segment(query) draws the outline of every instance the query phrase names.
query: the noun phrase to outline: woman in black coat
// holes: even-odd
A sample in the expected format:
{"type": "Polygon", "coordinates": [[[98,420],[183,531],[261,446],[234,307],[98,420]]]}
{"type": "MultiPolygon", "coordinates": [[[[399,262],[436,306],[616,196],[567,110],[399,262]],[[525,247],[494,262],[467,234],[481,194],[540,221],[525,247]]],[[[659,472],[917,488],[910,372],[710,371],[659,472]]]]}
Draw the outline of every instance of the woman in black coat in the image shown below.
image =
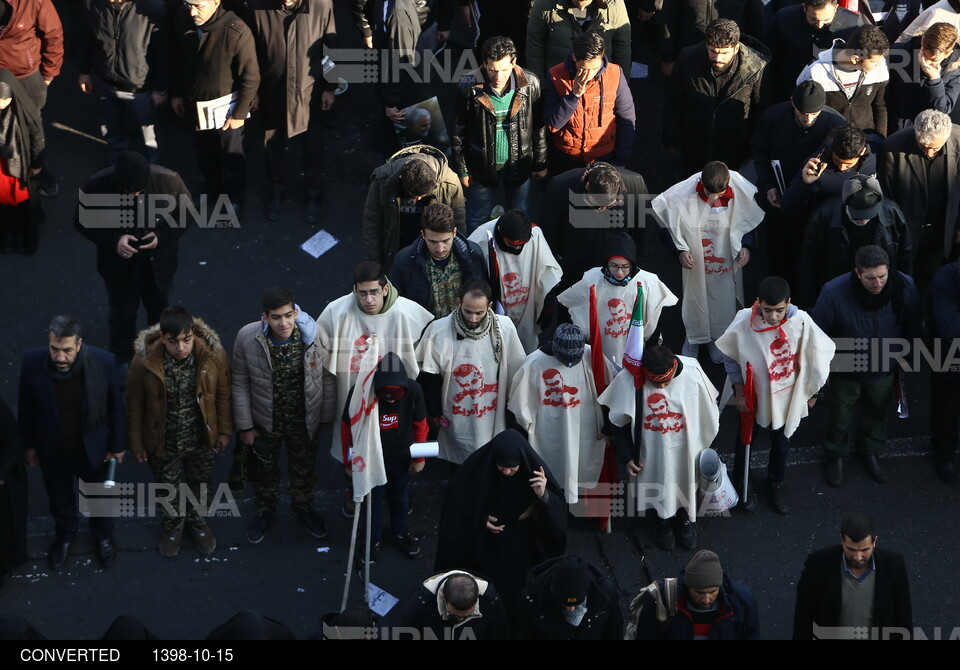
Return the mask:
{"type": "Polygon", "coordinates": [[[0,69],[0,246],[4,252],[13,251],[29,254],[35,254],[38,244],[39,205],[36,198],[31,198],[32,193],[31,178],[40,173],[40,160],[44,147],[44,138],[40,113],[30,96],[25,93],[20,83],[10,71],[0,69]]]}

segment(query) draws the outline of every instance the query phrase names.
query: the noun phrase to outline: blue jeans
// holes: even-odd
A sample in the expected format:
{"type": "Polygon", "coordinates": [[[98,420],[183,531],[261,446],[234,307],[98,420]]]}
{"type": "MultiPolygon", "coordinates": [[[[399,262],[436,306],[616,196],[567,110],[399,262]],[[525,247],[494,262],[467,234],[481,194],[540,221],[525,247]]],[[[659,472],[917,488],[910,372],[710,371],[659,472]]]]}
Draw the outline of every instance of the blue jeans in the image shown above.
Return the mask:
{"type": "Polygon", "coordinates": [[[409,500],[408,487],[411,476],[409,472],[409,460],[386,468],[387,484],[372,489],[371,536],[371,545],[379,542],[382,536],[381,513],[382,505],[385,499],[390,510],[391,523],[391,529],[394,535],[405,535],[408,529],[409,500]]]}
{"type": "MultiPolygon", "coordinates": [[[[497,187],[488,187],[473,180],[470,187],[465,190],[467,236],[471,234],[481,225],[490,220],[490,213],[496,203],[497,187]]],[[[518,209],[527,210],[531,179],[529,177],[524,183],[516,187],[504,186],[506,197],[505,210],[518,209]]],[[[498,185],[502,180],[502,171],[498,171],[498,185]]]]}

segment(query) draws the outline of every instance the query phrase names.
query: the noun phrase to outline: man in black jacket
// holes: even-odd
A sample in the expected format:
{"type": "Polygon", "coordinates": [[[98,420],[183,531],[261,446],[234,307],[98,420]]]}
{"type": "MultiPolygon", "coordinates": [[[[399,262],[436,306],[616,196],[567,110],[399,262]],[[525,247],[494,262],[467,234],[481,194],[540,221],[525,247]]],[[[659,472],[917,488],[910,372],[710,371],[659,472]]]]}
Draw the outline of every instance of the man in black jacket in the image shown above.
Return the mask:
{"type": "Polygon", "coordinates": [[[462,77],[458,87],[454,130],[452,141],[454,169],[460,178],[467,200],[466,226],[468,235],[489,219],[499,183],[503,183],[506,195],[506,210],[519,209],[526,210],[531,178],[540,179],[546,175],[546,136],[540,102],[540,80],[530,71],[516,65],[516,47],[508,37],[493,37],[485,42],[481,54],[484,67],[462,77]]]}
{"type": "Polygon", "coordinates": [[[129,148],[128,119],[138,125],[149,162],[158,163],[160,156],[154,127],[157,117],[156,109],[166,102],[169,77],[167,19],[165,7],[160,0],[86,0],[86,24],[81,31],[81,46],[79,50],[79,86],[83,92],[96,94],[98,114],[103,134],[111,150],[111,163],[118,153],[129,148]]]}
{"type": "Polygon", "coordinates": [[[233,13],[222,8],[220,0],[184,0],[184,6],[176,15],[174,33],[175,48],[174,53],[175,72],[171,82],[172,106],[175,113],[185,119],[197,131],[194,135],[198,163],[205,182],[203,193],[214,196],[226,194],[238,215],[243,204],[246,186],[246,171],[243,147],[244,123],[252,107],[260,79],[254,41],[249,27],[233,13]]]}
{"type": "Polygon", "coordinates": [[[771,50],[773,55],[770,74],[776,100],[784,100],[790,96],[798,76],[809,62],[816,59],[820,52],[830,48],[836,38],[847,39],[857,27],[864,24],[863,16],[839,6],[838,0],[807,0],[799,4],[783,7],[771,17],[764,42],[771,50]]]}
{"type": "Polygon", "coordinates": [[[331,0],[252,0],[249,7],[250,27],[254,36],[261,77],[259,93],[259,115],[264,127],[264,143],[271,182],[265,217],[271,221],[278,220],[282,212],[287,173],[285,149],[290,138],[296,137],[300,146],[303,170],[306,181],[305,221],[315,224],[319,215],[323,145],[321,114],[333,106],[335,85],[321,77],[324,50],[335,47],[336,29],[331,0]]]}
{"type": "Polygon", "coordinates": [[[906,219],[900,207],[889,198],[885,198],[876,177],[856,174],[843,185],[842,197],[826,203],[815,212],[808,223],[799,260],[798,305],[812,307],[822,286],[831,279],[853,269],[855,254],[860,247],[875,244],[887,251],[891,264],[890,271],[897,270],[907,274],[911,274],[913,252],[906,219]]]}
{"type": "MultiPolygon", "coordinates": [[[[169,305],[169,292],[177,266],[178,244],[180,236],[185,232],[186,220],[168,219],[164,222],[135,221],[136,228],[122,227],[120,216],[128,212],[118,208],[112,212],[119,217],[105,225],[90,220],[90,211],[81,201],[75,221],[77,231],[97,246],[97,271],[104,280],[109,302],[110,350],[122,364],[132,360],[137,316],[141,300],[146,310],[148,323],[157,323],[161,312],[169,305]]],[[[186,211],[183,203],[192,197],[177,172],[155,165],[150,165],[142,155],[132,152],[120,152],[115,166],[96,173],[81,187],[81,199],[86,194],[117,194],[118,200],[126,197],[147,205],[137,211],[152,211],[150,196],[163,196],[164,207],[172,200],[174,217],[186,211]]]]}
{"type": "Polygon", "coordinates": [[[493,585],[486,580],[462,570],[451,570],[433,575],[423,582],[422,586],[406,600],[402,612],[401,625],[418,629],[422,639],[459,640],[509,640],[509,629],[502,601],[493,585]]]}
{"type": "Polygon", "coordinates": [[[766,99],[763,83],[765,69],[771,54],[761,43],[741,33],[736,23],[728,19],[718,19],[707,27],[705,41],[681,51],[669,81],[664,111],[663,144],[670,151],[681,154],[683,175],[699,172],[708,161],[719,160],[736,170],[749,155],[749,140],[766,99]]]}
{"type": "Polygon", "coordinates": [[[454,211],[443,203],[433,203],[423,209],[421,236],[412,243],[398,252],[394,260],[389,276],[400,295],[417,303],[432,312],[436,319],[446,316],[459,307],[459,295],[461,286],[471,279],[487,279],[487,272],[482,251],[477,244],[468,240],[458,232],[454,219],[454,211]]]}
{"type": "Polygon", "coordinates": [[[859,514],[844,517],[840,526],[841,544],[817,550],[808,556],[798,583],[794,619],[793,639],[854,639],[858,628],[875,627],[880,629],[881,639],[884,628],[904,629],[912,633],[913,627],[912,611],[907,571],[902,556],[892,551],[876,547],[877,537],[872,519],[859,514]]]}

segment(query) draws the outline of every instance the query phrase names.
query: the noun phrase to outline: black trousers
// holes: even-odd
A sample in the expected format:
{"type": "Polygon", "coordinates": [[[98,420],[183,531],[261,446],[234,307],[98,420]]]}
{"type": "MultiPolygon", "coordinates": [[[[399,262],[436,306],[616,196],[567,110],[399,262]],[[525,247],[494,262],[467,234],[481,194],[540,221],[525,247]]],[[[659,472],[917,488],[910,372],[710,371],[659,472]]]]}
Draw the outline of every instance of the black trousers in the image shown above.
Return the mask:
{"type": "Polygon", "coordinates": [[[246,186],[246,169],[243,143],[244,127],[236,129],[196,131],[194,135],[198,164],[204,180],[203,193],[214,199],[220,195],[227,195],[234,204],[243,205],[246,186]]]}
{"type": "Polygon", "coordinates": [[[133,356],[133,344],[136,337],[136,323],[141,302],[146,310],[148,325],[159,322],[160,314],[169,304],[169,285],[158,286],[152,267],[145,259],[137,259],[140,265],[139,269],[131,274],[126,282],[106,282],[109,305],[109,313],[110,351],[115,354],[119,362],[129,362],[133,356]]]}
{"type": "MultiPolygon", "coordinates": [[[[91,467],[85,453],[58,454],[53,461],[40,464],[51,512],[54,519],[57,540],[73,541],[79,529],[78,516],[78,491],[74,483],[77,479],[86,483],[100,483],[104,482],[105,468],[103,464],[91,467]]],[[[92,503],[90,521],[91,534],[96,542],[111,538],[114,524],[113,516],[94,516],[105,511],[98,509],[96,503],[92,503]]]]}

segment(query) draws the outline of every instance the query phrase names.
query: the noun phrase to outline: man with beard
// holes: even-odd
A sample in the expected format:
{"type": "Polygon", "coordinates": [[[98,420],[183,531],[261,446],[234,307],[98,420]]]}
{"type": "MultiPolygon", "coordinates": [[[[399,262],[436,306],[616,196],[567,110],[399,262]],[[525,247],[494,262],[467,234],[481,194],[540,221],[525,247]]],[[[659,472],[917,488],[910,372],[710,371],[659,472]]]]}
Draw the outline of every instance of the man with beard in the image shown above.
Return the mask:
{"type": "Polygon", "coordinates": [[[488,576],[501,595],[509,618],[514,611],[528,571],[546,559],[562,555],[566,545],[566,521],[567,507],[558,483],[540,458],[518,432],[511,429],[502,432],[470,456],[450,479],[440,520],[435,570],[468,569],[488,576]]]}
{"type": "Polygon", "coordinates": [[[913,632],[912,610],[907,570],[902,555],[877,547],[877,537],[873,520],[861,514],[853,514],[844,518],[840,525],[841,544],[820,549],[807,556],[797,587],[793,639],[815,639],[817,628],[831,627],[830,636],[854,639],[858,628],[880,628],[880,639],[888,639],[882,634],[884,628],[895,628],[898,634],[913,632]]]}
{"type": "Polygon", "coordinates": [[[825,285],[811,313],[818,326],[831,338],[857,338],[866,343],[865,355],[871,366],[866,370],[841,368],[834,371],[827,389],[827,401],[832,407],[832,422],[826,431],[826,480],[832,486],[840,486],[843,478],[843,459],[851,453],[855,435],[854,424],[859,413],[859,444],[866,467],[872,478],[881,484],[887,480],[887,472],[877,453],[886,443],[886,420],[895,395],[896,348],[885,341],[917,337],[920,333],[920,304],[915,284],[909,276],[892,268],[889,255],[879,245],[860,247],[855,256],[855,270],[837,277],[825,285]]]}
{"type": "MultiPolygon", "coordinates": [[[[121,463],[125,452],[124,407],[115,370],[115,358],[111,353],[83,344],[79,323],[73,316],[53,316],[48,329],[48,347],[32,349],[25,352],[21,369],[18,408],[20,429],[25,448],[24,459],[30,468],[40,464],[51,512],[54,518],[56,538],[49,551],[49,565],[52,570],[59,570],[66,560],[78,529],[78,497],[74,487],[75,478],[87,483],[102,483],[106,473],[104,463],[113,458],[121,463]]],[[[112,539],[113,519],[109,516],[90,516],[90,525],[101,567],[112,567],[116,557],[116,548],[112,539]]]]}
{"type": "Polygon", "coordinates": [[[770,74],[776,100],[783,100],[789,97],[798,76],[807,64],[816,57],[820,51],[830,48],[836,38],[847,39],[857,27],[864,24],[864,20],[860,14],[839,6],[838,0],[806,0],[805,2],[782,8],[771,17],[764,42],[771,50],[773,55],[770,74]]]}
{"type": "Polygon", "coordinates": [[[438,441],[440,458],[459,465],[482,444],[486,443],[506,428],[506,415],[509,387],[514,375],[524,362],[525,355],[515,327],[508,317],[493,313],[492,290],[484,280],[475,279],[464,283],[460,293],[460,307],[449,315],[433,322],[425,329],[417,348],[417,357],[423,374],[420,381],[423,386],[430,423],[439,426],[438,441]]]}

